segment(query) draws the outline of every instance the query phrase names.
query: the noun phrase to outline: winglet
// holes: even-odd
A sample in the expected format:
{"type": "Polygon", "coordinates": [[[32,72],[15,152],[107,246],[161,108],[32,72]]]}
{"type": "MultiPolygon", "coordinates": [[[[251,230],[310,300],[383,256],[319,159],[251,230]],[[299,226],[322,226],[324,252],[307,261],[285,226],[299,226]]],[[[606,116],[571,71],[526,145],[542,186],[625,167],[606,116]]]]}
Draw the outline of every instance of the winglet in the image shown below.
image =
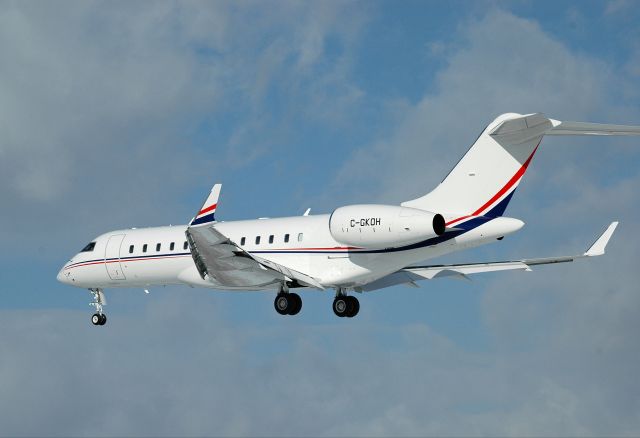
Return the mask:
{"type": "Polygon", "coordinates": [[[606,230],[584,254],[585,257],[598,256],[605,254],[605,249],[617,226],[619,222],[615,221],[616,222],[612,222],[606,230]]]}
{"type": "Polygon", "coordinates": [[[190,226],[206,224],[210,223],[215,222],[215,212],[217,208],[218,199],[221,191],[222,184],[215,184],[212,189],[206,200],[197,214],[191,222],[190,226]]]}

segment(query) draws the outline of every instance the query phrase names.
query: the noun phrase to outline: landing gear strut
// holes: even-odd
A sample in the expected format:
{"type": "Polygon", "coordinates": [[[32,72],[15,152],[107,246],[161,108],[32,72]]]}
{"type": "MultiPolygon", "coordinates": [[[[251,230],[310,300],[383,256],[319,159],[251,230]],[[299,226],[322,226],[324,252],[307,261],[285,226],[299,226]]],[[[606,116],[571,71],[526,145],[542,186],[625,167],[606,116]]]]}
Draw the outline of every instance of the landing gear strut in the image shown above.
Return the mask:
{"type": "Polygon", "coordinates": [[[357,315],[360,307],[359,302],[357,298],[353,296],[346,296],[342,290],[338,290],[336,297],[333,303],[333,310],[336,316],[341,317],[346,317],[351,318],[357,315]]]}
{"type": "Polygon", "coordinates": [[[298,294],[289,292],[287,287],[283,286],[277,295],[274,301],[274,305],[275,309],[279,314],[284,315],[295,315],[299,313],[302,307],[302,299],[298,294]]]}
{"type": "Polygon", "coordinates": [[[104,293],[102,289],[98,288],[93,288],[89,290],[93,297],[93,301],[89,305],[95,307],[96,313],[92,314],[91,321],[93,325],[104,325],[107,320],[106,314],[103,313],[103,306],[106,305],[106,301],[104,293]]]}

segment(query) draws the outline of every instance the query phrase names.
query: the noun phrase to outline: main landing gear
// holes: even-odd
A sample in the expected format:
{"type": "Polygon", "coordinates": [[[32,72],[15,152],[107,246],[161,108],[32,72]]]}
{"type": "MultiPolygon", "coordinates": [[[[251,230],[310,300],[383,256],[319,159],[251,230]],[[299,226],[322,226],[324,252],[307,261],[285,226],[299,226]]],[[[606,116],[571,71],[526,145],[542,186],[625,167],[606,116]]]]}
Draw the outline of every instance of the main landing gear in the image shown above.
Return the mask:
{"type": "Polygon", "coordinates": [[[335,299],[333,303],[333,310],[336,316],[341,317],[346,317],[351,318],[357,315],[359,311],[360,307],[357,297],[345,295],[342,291],[339,290],[335,299]]]}
{"type": "MultiPolygon", "coordinates": [[[[274,309],[281,315],[295,315],[299,313],[302,307],[302,300],[298,294],[290,292],[287,286],[283,284],[274,301],[274,309]]],[[[340,287],[336,293],[332,308],[336,316],[352,318],[358,314],[360,307],[359,301],[356,297],[346,295],[345,290],[340,287]]]]}
{"type": "Polygon", "coordinates": [[[274,303],[275,310],[282,315],[295,315],[299,313],[302,307],[302,298],[297,294],[288,292],[280,291],[276,297],[274,303]]]}
{"type": "Polygon", "coordinates": [[[106,301],[104,293],[102,289],[98,288],[93,288],[89,290],[93,297],[93,301],[89,305],[95,307],[96,313],[92,314],[91,321],[93,325],[104,325],[107,320],[107,316],[103,312],[103,306],[106,305],[106,301]]]}

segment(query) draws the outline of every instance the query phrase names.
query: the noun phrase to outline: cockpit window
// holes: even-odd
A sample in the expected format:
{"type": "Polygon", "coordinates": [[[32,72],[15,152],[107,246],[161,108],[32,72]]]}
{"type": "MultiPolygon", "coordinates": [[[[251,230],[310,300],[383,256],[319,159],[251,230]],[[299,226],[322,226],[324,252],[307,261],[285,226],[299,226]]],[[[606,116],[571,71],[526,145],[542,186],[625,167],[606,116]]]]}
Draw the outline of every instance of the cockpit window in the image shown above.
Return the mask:
{"type": "Polygon", "coordinates": [[[94,250],[96,243],[97,242],[92,242],[88,244],[80,251],[83,252],[90,252],[94,250]]]}

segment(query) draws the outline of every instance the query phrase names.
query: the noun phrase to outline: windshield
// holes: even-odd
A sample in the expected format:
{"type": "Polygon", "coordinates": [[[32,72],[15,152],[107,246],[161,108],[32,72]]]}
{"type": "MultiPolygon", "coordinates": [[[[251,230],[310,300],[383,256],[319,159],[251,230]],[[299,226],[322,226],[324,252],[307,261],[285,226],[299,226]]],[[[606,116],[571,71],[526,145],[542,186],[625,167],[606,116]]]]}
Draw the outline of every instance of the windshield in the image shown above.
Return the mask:
{"type": "Polygon", "coordinates": [[[80,251],[83,252],[90,252],[94,250],[96,243],[97,242],[92,242],[88,244],[80,251]]]}

